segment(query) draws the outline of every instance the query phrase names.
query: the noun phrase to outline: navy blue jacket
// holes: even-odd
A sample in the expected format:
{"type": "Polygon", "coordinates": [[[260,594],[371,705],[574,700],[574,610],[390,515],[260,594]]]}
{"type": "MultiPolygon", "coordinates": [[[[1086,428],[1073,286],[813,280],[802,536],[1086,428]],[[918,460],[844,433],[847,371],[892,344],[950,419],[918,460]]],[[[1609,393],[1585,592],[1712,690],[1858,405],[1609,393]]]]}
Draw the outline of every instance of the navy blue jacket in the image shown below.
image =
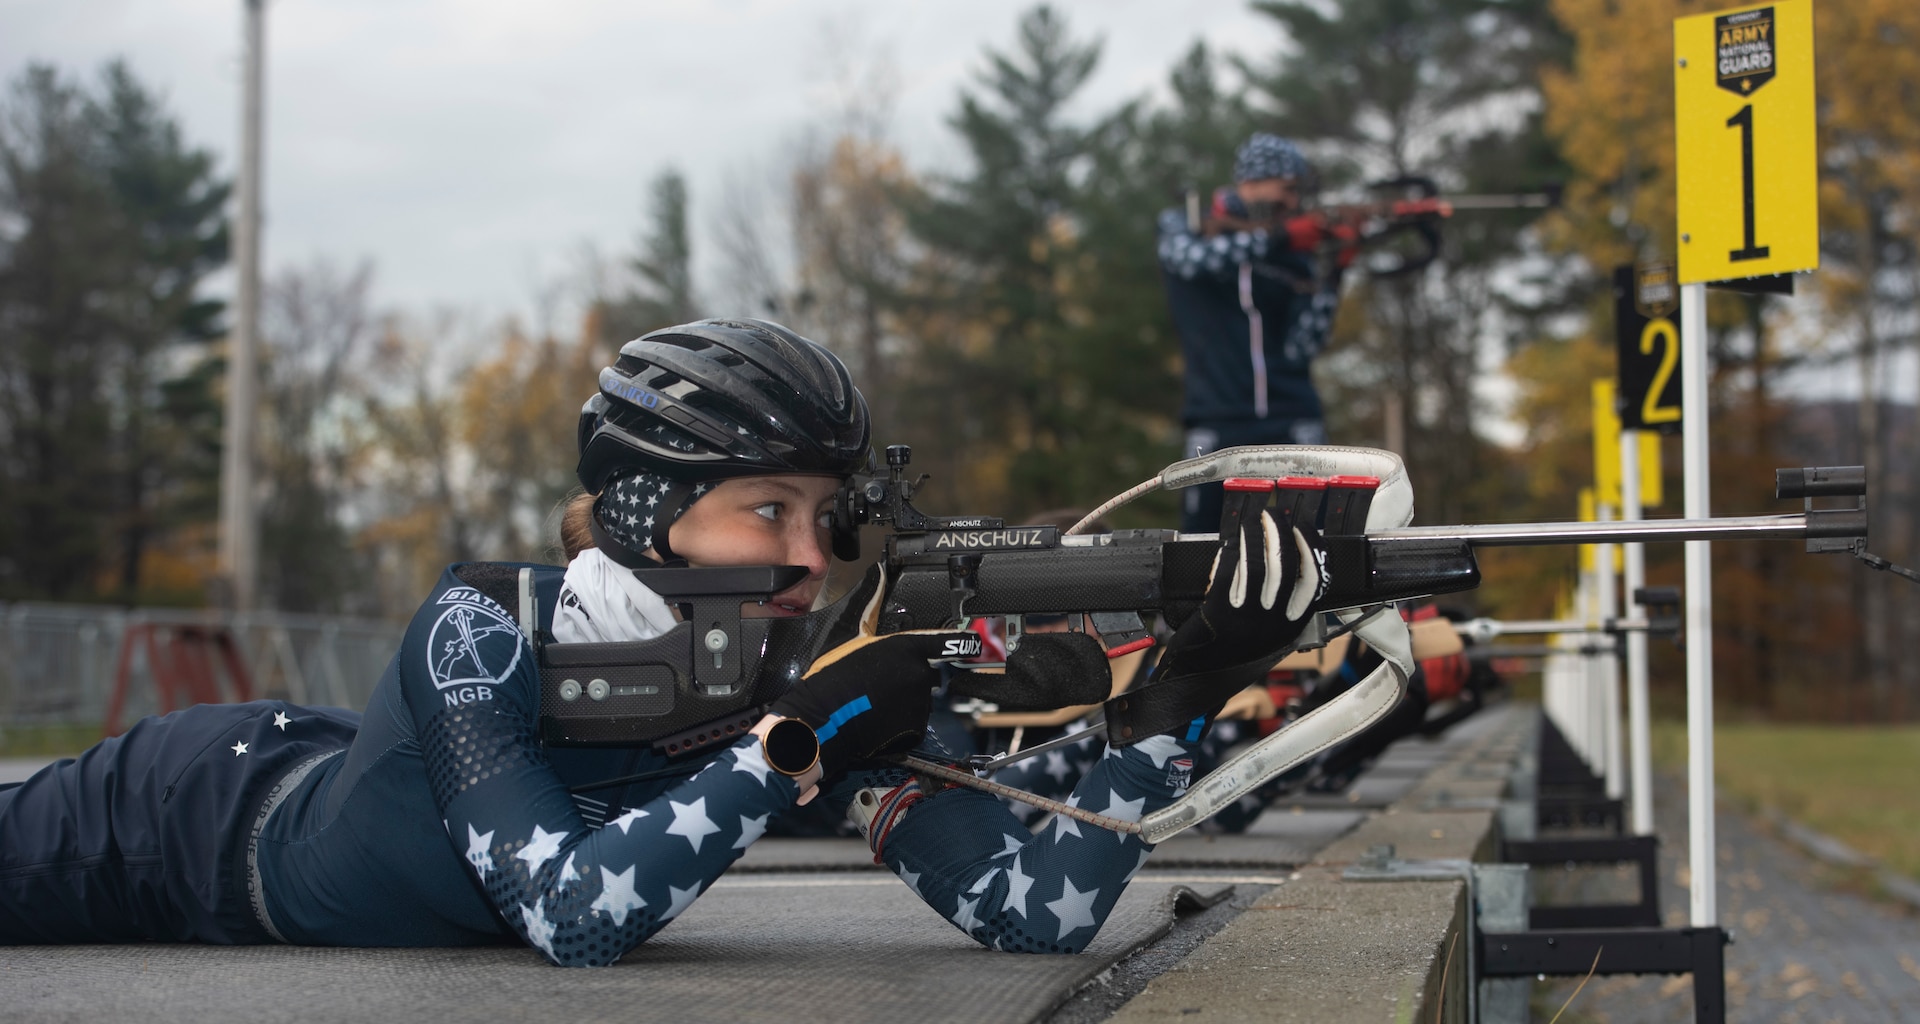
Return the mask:
{"type": "MultiPolygon", "coordinates": [[[[570,787],[668,767],[666,760],[644,749],[548,749],[536,741],[537,681],[533,651],[508,611],[488,597],[518,566],[450,567],[415,617],[364,713],[269,702],[200,706],[152,719],[0,792],[0,943],[171,940],[253,943],[273,940],[363,946],[463,945],[523,941],[562,966],[610,964],[687,909],[795,799],[795,783],[769,768],[755,740],[697,757],[678,776],[570,796],[570,787]]],[[[902,767],[870,764],[853,771],[821,801],[841,809],[860,788],[878,788],[896,809],[874,840],[886,865],[941,915],[982,945],[1012,951],[1069,953],[1086,948],[1150,850],[1138,835],[1108,832],[1063,816],[1035,835],[995,795],[965,787],[922,789],[902,767]]],[[[1189,785],[1196,743],[1161,735],[1098,757],[1066,802],[1135,822],[1173,801],[1189,785]]],[[[534,567],[542,628],[549,628],[563,570],[534,567]]]]}
{"type": "Polygon", "coordinates": [[[1313,256],[1288,249],[1284,237],[1263,231],[1239,232],[1208,238],[1192,232],[1182,211],[1169,209],[1160,214],[1158,252],[1171,317],[1181,340],[1185,362],[1184,421],[1188,424],[1227,421],[1318,419],[1324,414],[1309,375],[1309,363],[1327,344],[1338,299],[1341,271],[1331,266],[1323,279],[1316,280],[1313,256]]]}
{"type": "MultiPolygon", "coordinates": [[[[344,945],[465,945],[522,939],[562,966],[608,964],[674,919],[761,834],[771,817],[792,806],[798,794],[792,779],[769,770],[754,739],[721,752],[695,777],[654,781],[576,802],[567,786],[663,767],[666,761],[643,749],[547,749],[537,742],[538,676],[532,649],[507,610],[457,578],[458,565],[447,570],[408,628],[400,649],[376,688],[350,750],[315,767],[269,821],[258,842],[259,874],[274,927],[289,942],[344,945]],[[617,815],[601,825],[608,805],[617,815]]],[[[563,571],[541,566],[534,572],[543,628],[549,628],[563,571]]]]}

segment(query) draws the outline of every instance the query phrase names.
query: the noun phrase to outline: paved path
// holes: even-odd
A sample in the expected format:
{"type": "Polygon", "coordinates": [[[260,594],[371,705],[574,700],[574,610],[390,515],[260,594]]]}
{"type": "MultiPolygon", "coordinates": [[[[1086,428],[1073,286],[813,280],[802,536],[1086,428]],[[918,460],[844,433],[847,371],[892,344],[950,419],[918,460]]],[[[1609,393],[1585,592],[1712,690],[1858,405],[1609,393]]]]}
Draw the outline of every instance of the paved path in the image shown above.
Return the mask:
{"type": "Polygon", "coordinates": [[[0,784],[22,782],[52,761],[52,758],[0,758],[0,784]]]}
{"type": "MultiPolygon", "coordinates": [[[[1733,935],[1735,944],[1726,951],[1729,1021],[1805,1024],[1920,1021],[1920,916],[1900,905],[1852,894],[1846,887],[1860,883],[1788,846],[1753,822],[1722,807],[1717,820],[1718,891],[1721,922],[1733,935]]],[[[1692,1021],[1692,988],[1687,977],[1623,976],[1592,979],[1561,1021],[1615,1024],[1692,1021]]],[[[1669,926],[1688,923],[1686,796],[1684,779],[1663,778],[1655,813],[1661,839],[1661,907],[1669,926]]],[[[1548,1021],[1573,992],[1576,981],[1555,981],[1538,987],[1534,1002],[1535,1020],[1548,1021]]],[[[1594,879],[1589,888],[1614,880],[1594,879]]]]}

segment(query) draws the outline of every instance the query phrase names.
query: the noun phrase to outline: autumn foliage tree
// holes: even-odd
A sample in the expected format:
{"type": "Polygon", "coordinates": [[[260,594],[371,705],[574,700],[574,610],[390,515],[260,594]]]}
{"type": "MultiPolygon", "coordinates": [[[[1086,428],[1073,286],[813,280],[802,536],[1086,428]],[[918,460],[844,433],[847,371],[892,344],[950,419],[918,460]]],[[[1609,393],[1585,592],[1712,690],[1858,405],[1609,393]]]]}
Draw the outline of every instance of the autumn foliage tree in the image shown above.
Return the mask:
{"type": "MultiPolygon", "coordinates": [[[[1878,499],[1873,545],[1910,561],[1916,520],[1910,500],[1913,434],[1902,459],[1886,426],[1884,360],[1890,347],[1914,338],[1916,167],[1920,167],[1920,121],[1914,117],[1920,14],[1910,3],[1814,4],[1818,105],[1822,268],[1800,282],[1811,296],[1789,300],[1709,292],[1713,484],[1716,512],[1767,510],[1772,467],[1789,464],[1867,462],[1878,499]],[[1853,430],[1834,430],[1823,409],[1792,396],[1794,371],[1854,361],[1861,383],[1853,430]]],[[[1554,12],[1575,41],[1570,62],[1543,74],[1547,127],[1574,171],[1551,241],[1597,269],[1636,259],[1671,257],[1675,249],[1672,20],[1726,6],[1670,0],[1555,0],[1554,12]]],[[[1920,596],[1836,559],[1810,559],[1784,546],[1750,542],[1720,546],[1716,561],[1716,660],[1732,702],[1781,714],[1827,716],[1910,714],[1920,709],[1920,680],[1891,651],[1914,642],[1920,596]],[[1824,689],[1816,696],[1806,686],[1816,678],[1824,689]]],[[[1548,390],[1571,365],[1533,361],[1513,364],[1524,388],[1548,390]]],[[[1588,315],[1592,338],[1608,338],[1610,319],[1598,294],[1588,315]]],[[[1678,564],[1655,559],[1653,572],[1678,583],[1678,564]]]]}

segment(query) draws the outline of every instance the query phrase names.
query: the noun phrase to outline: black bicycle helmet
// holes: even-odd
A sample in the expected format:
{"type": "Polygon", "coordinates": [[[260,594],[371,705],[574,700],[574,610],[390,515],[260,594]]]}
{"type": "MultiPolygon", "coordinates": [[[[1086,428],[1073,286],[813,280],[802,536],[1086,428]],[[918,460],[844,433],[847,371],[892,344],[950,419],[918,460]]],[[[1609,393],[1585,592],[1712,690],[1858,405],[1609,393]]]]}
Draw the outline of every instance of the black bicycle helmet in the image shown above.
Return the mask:
{"type": "Polygon", "coordinates": [[[600,493],[611,479],[633,471],[649,471],[693,484],[732,477],[784,473],[848,476],[868,466],[870,427],[867,405],[840,360],[828,349],[772,322],[744,318],[705,320],[655,331],[624,345],[615,364],[600,371],[599,390],[583,407],[579,427],[578,480],[591,492],[600,493]]]}

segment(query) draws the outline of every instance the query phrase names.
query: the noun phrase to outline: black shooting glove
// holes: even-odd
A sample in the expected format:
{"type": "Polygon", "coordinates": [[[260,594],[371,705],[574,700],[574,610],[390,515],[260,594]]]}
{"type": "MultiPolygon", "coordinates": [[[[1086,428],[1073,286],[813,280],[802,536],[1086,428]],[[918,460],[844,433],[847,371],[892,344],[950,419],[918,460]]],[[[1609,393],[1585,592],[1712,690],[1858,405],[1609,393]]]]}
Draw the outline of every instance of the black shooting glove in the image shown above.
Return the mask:
{"type": "Polygon", "coordinates": [[[875,633],[885,587],[876,585],[853,638],[833,648],[817,659],[798,683],[770,707],[773,714],[801,720],[813,729],[819,741],[821,766],[826,780],[836,779],[853,761],[872,759],[911,750],[923,737],[932,706],[932,690],[940,684],[940,669],[928,661],[972,657],[980,653],[980,637],[967,631],[910,631],[880,636],[875,633]]]}
{"type": "Polygon", "coordinates": [[[1327,589],[1324,544],[1314,524],[1295,522],[1292,510],[1268,507],[1274,491],[1226,491],[1221,540],[1202,607],[1172,636],[1155,678],[1202,675],[1244,666],[1261,675],[1289,649],[1302,632],[1327,589]]]}
{"type": "Polygon", "coordinates": [[[1113,685],[1107,654],[1098,641],[1083,632],[1025,633],[1007,659],[1003,675],[962,670],[948,681],[948,692],[955,696],[977,698],[993,702],[1002,712],[1048,711],[1072,706],[1097,704],[1107,699],[1113,685]]]}
{"type": "Polygon", "coordinates": [[[1183,623],[1167,645],[1150,684],[1108,702],[1107,724],[1109,741],[1123,746],[1213,715],[1235,692],[1262,681],[1269,669],[1292,646],[1317,611],[1328,587],[1323,542],[1313,523],[1296,523],[1291,508],[1270,507],[1273,490],[1226,490],[1221,541],[1201,608],[1183,623]]]}

